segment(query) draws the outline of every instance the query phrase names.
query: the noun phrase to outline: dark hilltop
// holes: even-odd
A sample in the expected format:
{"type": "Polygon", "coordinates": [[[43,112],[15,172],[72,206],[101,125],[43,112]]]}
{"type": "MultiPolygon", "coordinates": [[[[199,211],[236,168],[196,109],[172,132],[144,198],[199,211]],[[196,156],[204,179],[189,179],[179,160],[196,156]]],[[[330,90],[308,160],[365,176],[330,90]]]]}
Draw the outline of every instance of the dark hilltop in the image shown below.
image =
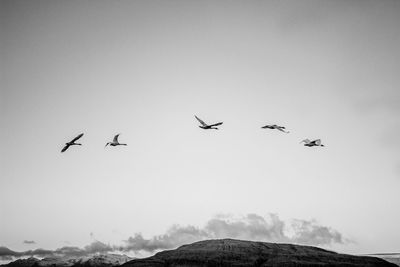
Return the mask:
{"type": "Polygon", "coordinates": [[[346,255],[347,254],[340,254],[315,247],[289,244],[283,244],[246,241],[230,239],[222,239],[220,240],[208,240],[182,246],[174,250],[162,251],[149,258],[132,260],[122,265],[124,267],[181,267],[218,266],[218,267],[231,266],[243,267],[248,266],[283,266],[287,267],[296,266],[322,266],[326,267],[343,266],[353,267],[398,266],[382,259],[374,257],[346,255]]]}

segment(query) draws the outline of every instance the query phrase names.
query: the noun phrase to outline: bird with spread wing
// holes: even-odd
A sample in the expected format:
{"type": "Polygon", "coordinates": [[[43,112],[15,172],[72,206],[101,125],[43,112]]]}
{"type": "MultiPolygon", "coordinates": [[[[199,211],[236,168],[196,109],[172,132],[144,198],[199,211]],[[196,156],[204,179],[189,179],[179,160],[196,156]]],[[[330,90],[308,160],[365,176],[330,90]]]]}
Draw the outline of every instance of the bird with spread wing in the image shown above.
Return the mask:
{"type": "Polygon", "coordinates": [[[117,146],[122,145],[127,146],[127,144],[123,143],[119,143],[118,138],[120,134],[116,134],[118,135],[115,135],[112,142],[110,142],[106,143],[105,147],[109,145],[112,146],[117,146]]]}
{"type": "Polygon", "coordinates": [[[61,151],[61,152],[65,152],[70,146],[77,145],[83,145],[80,143],[76,143],[77,140],[81,138],[81,137],[85,134],[81,133],[72,140],[69,142],[65,143],[65,145],[61,151]]]}
{"type": "Polygon", "coordinates": [[[267,125],[260,128],[267,129],[276,129],[280,131],[285,133],[289,133],[289,131],[285,131],[286,128],[282,126],[279,126],[275,124],[271,125],[267,125]]]}
{"type": "Polygon", "coordinates": [[[199,125],[200,128],[205,129],[213,129],[217,130],[219,129],[215,126],[218,126],[223,124],[223,122],[221,122],[213,124],[207,125],[209,124],[207,124],[195,115],[195,118],[199,121],[201,125],[199,125]]]}
{"type": "Polygon", "coordinates": [[[304,143],[304,146],[312,147],[315,146],[319,146],[323,147],[325,146],[321,143],[321,139],[318,139],[311,141],[309,139],[305,139],[303,140],[299,143],[304,143]]]}

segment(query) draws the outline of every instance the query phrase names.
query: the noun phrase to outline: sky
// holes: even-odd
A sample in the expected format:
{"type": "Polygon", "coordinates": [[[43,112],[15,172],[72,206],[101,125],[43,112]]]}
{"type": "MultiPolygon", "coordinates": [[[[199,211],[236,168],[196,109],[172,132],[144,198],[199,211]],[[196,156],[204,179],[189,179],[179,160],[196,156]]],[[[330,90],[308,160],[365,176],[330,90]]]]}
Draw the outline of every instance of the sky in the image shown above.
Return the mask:
{"type": "Polygon", "coordinates": [[[42,248],[53,252],[63,247],[80,247],[83,252],[92,251],[92,245],[101,244],[106,252],[116,249],[141,255],[202,239],[231,237],[269,242],[290,242],[315,245],[341,252],[357,254],[400,251],[400,193],[400,89],[400,1],[310,1],[99,1],[1,0],[0,5],[0,121],[2,146],[0,152],[0,247],[20,252],[42,248]],[[200,129],[194,115],[209,123],[224,122],[218,131],[200,129]],[[70,147],[65,153],[60,153],[63,145],[80,133],[85,133],[80,140],[83,145],[70,147]],[[321,139],[325,147],[306,147],[298,143],[305,138],[321,139]],[[104,147],[118,132],[126,147],[104,147]],[[286,126],[289,134],[260,128],[268,123],[286,126]]]}

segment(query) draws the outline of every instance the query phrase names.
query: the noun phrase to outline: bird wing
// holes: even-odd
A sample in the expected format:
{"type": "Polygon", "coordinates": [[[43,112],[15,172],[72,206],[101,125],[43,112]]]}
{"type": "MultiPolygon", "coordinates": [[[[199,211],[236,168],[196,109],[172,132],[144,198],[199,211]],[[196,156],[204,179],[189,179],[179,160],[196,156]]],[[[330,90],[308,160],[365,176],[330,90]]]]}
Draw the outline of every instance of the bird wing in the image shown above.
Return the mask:
{"type": "Polygon", "coordinates": [[[120,134],[116,134],[118,135],[115,135],[113,141],[114,143],[118,143],[118,138],[120,134]]]}
{"type": "Polygon", "coordinates": [[[65,152],[69,147],[71,145],[65,145],[61,151],[61,152],[65,152]]]}
{"type": "Polygon", "coordinates": [[[310,142],[310,140],[309,139],[305,139],[300,142],[300,143],[305,142],[303,143],[309,144],[310,142]]]}
{"type": "Polygon", "coordinates": [[[195,118],[204,126],[208,126],[205,122],[200,119],[195,115],[195,118]]]}
{"type": "Polygon", "coordinates": [[[223,123],[223,122],[218,122],[220,123],[216,123],[208,126],[212,127],[217,126],[224,124],[223,123]]]}
{"type": "Polygon", "coordinates": [[[260,128],[268,129],[266,128],[270,129],[271,126],[270,125],[266,125],[260,128]]]}
{"type": "Polygon", "coordinates": [[[319,146],[320,144],[321,146],[321,139],[317,139],[313,141],[313,143],[319,146]]]}
{"type": "Polygon", "coordinates": [[[84,134],[82,133],[80,134],[71,141],[72,144],[74,142],[81,138],[84,134]]]}

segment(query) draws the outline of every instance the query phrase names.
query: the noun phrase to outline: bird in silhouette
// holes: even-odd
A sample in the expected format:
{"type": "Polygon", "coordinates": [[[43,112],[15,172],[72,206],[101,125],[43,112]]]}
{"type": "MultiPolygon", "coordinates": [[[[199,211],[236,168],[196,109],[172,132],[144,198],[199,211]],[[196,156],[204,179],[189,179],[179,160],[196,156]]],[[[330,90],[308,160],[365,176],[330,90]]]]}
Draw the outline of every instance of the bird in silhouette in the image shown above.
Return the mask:
{"type": "Polygon", "coordinates": [[[285,131],[285,127],[276,125],[277,124],[272,124],[274,125],[267,125],[260,128],[267,129],[276,129],[280,131],[285,133],[289,133],[289,131],[285,131]]]}
{"type": "Polygon", "coordinates": [[[106,143],[105,147],[108,145],[113,146],[117,146],[122,145],[127,146],[127,144],[121,143],[119,143],[118,138],[120,134],[116,134],[118,135],[115,135],[112,142],[110,142],[106,143]]]}
{"type": "Polygon", "coordinates": [[[311,141],[309,139],[305,139],[303,140],[299,143],[304,143],[304,146],[312,147],[315,146],[319,146],[323,147],[325,146],[321,143],[321,139],[318,139],[311,141]]]}
{"type": "Polygon", "coordinates": [[[195,118],[199,121],[201,125],[199,125],[200,128],[205,129],[213,129],[218,130],[218,128],[214,126],[218,126],[223,124],[223,122],[221,122],[209,125],[207,124],[199,118],[196,115],[195,118]]]}
{"type": "Polygon", "coordinates": [[[82,133],[80,134],[74,138],[74,139],[67,143],[65,143],[65,145],[61,151],[61,152],[65,152],[70,146],[77,145],[83,145],[80,143],[76,143],[74,142],[81,138],[84,134],[82,133]]]}

